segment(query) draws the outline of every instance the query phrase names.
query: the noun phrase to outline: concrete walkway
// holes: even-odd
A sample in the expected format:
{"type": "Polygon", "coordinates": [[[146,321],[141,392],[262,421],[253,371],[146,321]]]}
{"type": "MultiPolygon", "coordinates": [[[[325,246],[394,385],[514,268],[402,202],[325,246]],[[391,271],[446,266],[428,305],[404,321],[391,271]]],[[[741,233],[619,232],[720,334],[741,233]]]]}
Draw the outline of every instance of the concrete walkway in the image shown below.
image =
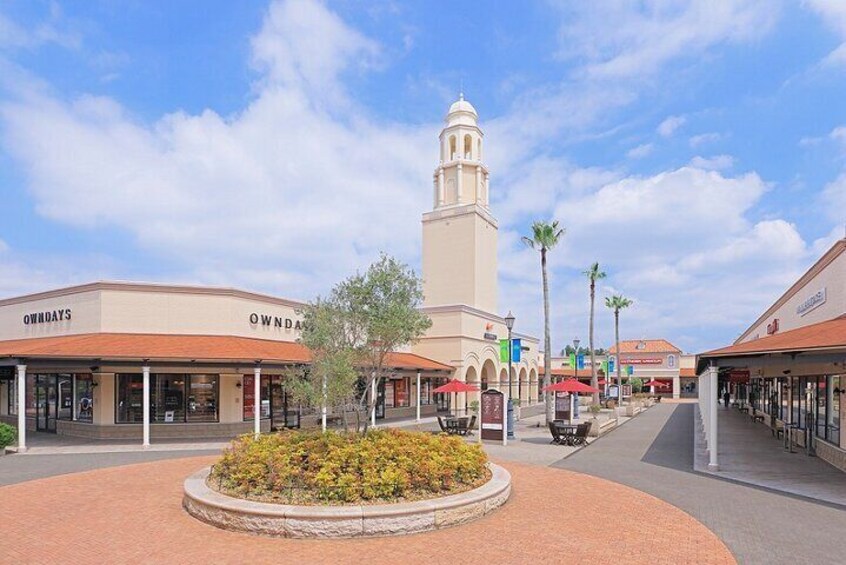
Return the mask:
{"type": "MultiPolygon", "coordinates": [[[[844,554],[842,536],[846,528],[846,511],[829,505],[717,478],[694,471],[693,442],[693,405],[661,403],[599,440],[592,445],[555,464],[556,467],[582,472],[630,486],[655,496],[689,513],[721,538],[740,563],[764,564],[831,563],[841,561],[844,554]]],[[[645,535],[661,537],[646,519],[642,525],[645,535]]],[[[609,513],[614,511],[614,501],[597,499],[596,504],[607,505],[609,513]]]]}
{"type": "Polygon", "coordinates": [[[773,437],[770,428],[761,423],[754,423],[749,415],[742,413],[736,409],[721,406],[718,410],[718,443],[719,471],[711,472],[707,470],[707,455],[705,449],[704,434],[697,434],[695,465],[696,470],[720,477],[840,505],[846,510],[846,474],[818,458],[808,456],[803,448],[795,446],[793,452],[784,449],[784,440],[773,437]]]}

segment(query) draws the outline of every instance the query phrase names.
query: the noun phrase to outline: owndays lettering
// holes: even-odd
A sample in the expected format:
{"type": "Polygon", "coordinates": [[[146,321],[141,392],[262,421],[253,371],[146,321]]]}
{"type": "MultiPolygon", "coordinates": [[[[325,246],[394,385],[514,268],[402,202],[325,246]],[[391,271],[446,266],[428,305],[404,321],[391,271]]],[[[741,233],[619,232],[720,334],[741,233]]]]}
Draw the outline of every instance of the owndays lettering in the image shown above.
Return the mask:
{"type": "Polygon", "coordinates": [[[24,325],[29,325],[47,323],[65,321],[70,321],[72,316],[72,312],[70,308],[26,314],[24,315],[23,320],[24,325]]]}

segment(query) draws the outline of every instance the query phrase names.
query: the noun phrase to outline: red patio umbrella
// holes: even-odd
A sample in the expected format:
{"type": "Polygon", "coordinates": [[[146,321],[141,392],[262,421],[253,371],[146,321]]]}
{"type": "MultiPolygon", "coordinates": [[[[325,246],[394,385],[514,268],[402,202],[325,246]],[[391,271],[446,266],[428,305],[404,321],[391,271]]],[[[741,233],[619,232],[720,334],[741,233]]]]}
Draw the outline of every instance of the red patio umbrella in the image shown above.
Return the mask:
{"type": "Polygon", "coordinates": [[[667,387],[666,383],[653,379],[645,383],[643,383],[645,387],[646,386],[667,387]]]}
{"type": "Polygon", "coordinates": [[[553,391],[557,392],[580,393],[592,393],[599,392],[599,390],[589,385],[582,383],[574,378],[570,378],[547,386],[542,389],[545,392],[553,391]]]}
{"type": "Polygon", "coordinates": [[[576,378],[571,378],[548,386],[543,388],[544,393],[549,391],[574,393],[572,398],[571,396],[570,419],[570,423],[572,424],[573,407],[572,405],[575,394],[582,393],[590,393],[599,392],[598,389],[586,384],[579,382],[576,378]]]}
{"type": "MultiPolygon", "coordinates": [[[[450,393],[469,392],[480,391],[478,387],[456,379],[452,379],[445,384],[434,389],[433,392],[438,393],[450,393]]],[[[453,407],[455,407],[455,403],[453,403],[453,407]]]]}

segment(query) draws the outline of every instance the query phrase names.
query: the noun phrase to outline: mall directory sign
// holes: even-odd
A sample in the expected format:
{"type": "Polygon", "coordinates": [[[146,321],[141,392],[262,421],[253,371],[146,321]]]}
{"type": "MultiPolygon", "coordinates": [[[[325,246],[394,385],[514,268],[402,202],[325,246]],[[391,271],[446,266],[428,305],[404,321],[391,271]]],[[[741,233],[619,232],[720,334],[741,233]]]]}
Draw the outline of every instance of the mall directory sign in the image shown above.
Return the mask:
{"type": "Polygon", "coordinates": [[[502,441],[504,432],[504,396],[501,392],[494,390],[487,390],[481,394],[481,439],[486,440],[491,440],[502,441]]]}

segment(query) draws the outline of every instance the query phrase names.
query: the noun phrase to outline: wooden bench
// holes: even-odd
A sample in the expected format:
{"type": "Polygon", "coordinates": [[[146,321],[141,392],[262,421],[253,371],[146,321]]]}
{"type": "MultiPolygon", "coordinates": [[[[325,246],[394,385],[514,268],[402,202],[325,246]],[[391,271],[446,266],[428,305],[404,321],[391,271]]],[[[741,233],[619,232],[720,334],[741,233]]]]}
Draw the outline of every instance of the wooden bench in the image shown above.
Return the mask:
{"type": "Polygon", "coordinates": [[[753,411],[751,415],[751,418],[753,422],[759,422],[763,423],[765,417],[763,413],[756,413],[753,408],[753,411]]]}
{"type": "Polygon", "coordinates": [[[779,420],[775,420],[775,423],[771,430],[773,437],[780,438],[784,435],[784,423],[779,420]]]}

